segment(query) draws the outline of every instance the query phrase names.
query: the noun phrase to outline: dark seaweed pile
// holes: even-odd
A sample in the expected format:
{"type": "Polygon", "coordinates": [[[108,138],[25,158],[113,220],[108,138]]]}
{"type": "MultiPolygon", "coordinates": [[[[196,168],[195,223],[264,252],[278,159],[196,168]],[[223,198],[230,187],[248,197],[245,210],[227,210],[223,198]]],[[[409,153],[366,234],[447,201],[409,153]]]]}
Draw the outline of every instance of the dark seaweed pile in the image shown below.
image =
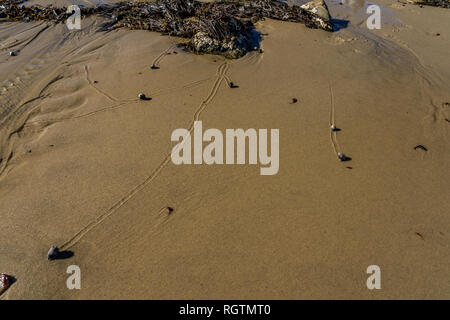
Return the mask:
{"type": "MultiPolygon", "coordinates": [[[[124,27],[131,29],[140,29],[154,31],[169,35],[192,39],[198,32],[203,32],[213,39],[225,44],[241,39],[235,46],[250,46],[254,23],[265,18],[270,18],[279,20],[303,23],[310,28],[318,28],[317,24],[314,20],[315,15],[297,6],[288,6],[286,3],[274,0],[224,1],[209,3],[204,3],[194,0],[157,0],[153,2],[136,3],[132,2],[124,2],[113,5],[105,5],[87,8],[81,8],[82,17],[96,14],[106,17],[110,20],[103,27],[104,31],[124,27]]],[[[0,20],[15,21],[29,21],[44,20],[56,22],[63,22],[72,14],[66,13],[66,8],[42,7],[23,7],[23,1],[15,0],[0,1],[0,20]]],[[[247,48],[242,48],[240,56],[251,49],[247,48]]],[[[328,31],[332,31],[331,22],[328,31]]]]}
{"type": "Polygon", "coordinates": [[[416,2],[416,4],[421,5],[426,5],[440,7],[446,8],[450,8],[450,1],[448,0],[424,0],[416,2]]]}

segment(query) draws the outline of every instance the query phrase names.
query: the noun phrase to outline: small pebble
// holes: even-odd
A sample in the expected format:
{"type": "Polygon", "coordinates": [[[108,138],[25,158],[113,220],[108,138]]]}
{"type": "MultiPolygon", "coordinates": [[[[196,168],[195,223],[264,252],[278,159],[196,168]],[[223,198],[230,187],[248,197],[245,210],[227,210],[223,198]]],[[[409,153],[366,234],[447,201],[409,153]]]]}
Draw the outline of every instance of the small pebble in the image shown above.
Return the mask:
{"type": "Polygon", "coordinates": [[[58,258],[59,254],[60,254],[59,249],[57,246],[51,246],[47,254],[47,260],[54,260],[58,258]]]}

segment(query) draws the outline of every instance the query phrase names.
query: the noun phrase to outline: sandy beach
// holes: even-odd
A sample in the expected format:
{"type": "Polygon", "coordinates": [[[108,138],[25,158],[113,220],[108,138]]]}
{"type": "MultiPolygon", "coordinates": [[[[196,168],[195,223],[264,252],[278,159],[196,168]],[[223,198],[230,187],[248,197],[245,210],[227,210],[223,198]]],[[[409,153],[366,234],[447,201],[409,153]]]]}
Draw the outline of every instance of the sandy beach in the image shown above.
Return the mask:
{"type": "MultiPolygon", "coordinates": [[[[83,17],[81,30],[71,31],[65,25],[46,22],[0,22],[0,273],[12,275],[16,280],[0,299],[450,299],[450,181],[446,175],[450,168],[450,9],[385,0],[372,1],[382,8],[382,29],[368,30],[366,2],[326,0],[335,28],[335,32],[307,28],[304,24],[266,19],[255,24],[262,37],[259,49],[235,60],[216,55],[196,55],[177,46],[181,39],[143,30],[116,29],[101,32],[102,17],[83,17]],[[175,165],[171,160],[171,133],[178,128],[190,128],[197,119],[207,128],[279,129],[279,171],[273,175],[261,175],[258,165],[175,165]],[[366,268],[372,264],[381,267],[382,290],[368,290],[366,268]],[[68,290],[66,268],[76,264],[81,270],[82,290],[68,290]],[[48,261],[45,255],[52,244],[67,252],[67,259],[48,261]],[[338,152],[351,157],[351,161],[339,162],[338,152]],[[138,93],[145,93],[151,100],[139,100],[138,93]],[[21,51],[16,57],[8,54],[11,50],[21,51]],[[341,131],[329,131],[334,123],[341,131]]],[[[67,6],[73,2],[62,0],[32,0],[28,4],[67,6]]]]}

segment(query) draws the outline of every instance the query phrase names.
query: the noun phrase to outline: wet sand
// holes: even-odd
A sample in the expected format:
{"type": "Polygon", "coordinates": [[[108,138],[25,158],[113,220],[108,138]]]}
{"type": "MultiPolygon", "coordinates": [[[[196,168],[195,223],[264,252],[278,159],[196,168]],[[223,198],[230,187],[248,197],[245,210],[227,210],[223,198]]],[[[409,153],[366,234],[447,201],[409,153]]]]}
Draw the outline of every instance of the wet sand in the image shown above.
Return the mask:
{"type": "Polygon", "coordinates": [[[176,47],[178,39],[144,31],[117,30],[106,33],[97,31],[101,20],[83,19],[83,30],[71,33],[64,25],[0,23],[0,159],[0,217],[3,227],[0,236],[0,272],[13,275],[17,280],[1,299],[418,299],[450,299],[449,258],[449,166],[450,94],[450,10],[381,0],[383,8],[382,30],[365,29],[362,2],[328,2],[331,14],[341,29],[333,33],[308,29],[302,24],[266,20],[257,24],[257,30],[263,34],[262,53],[255,52],[233,61],[216,56],[192,55],[176,47]],[[178,128],[188,128],[194,120],[203,120],[203,128],[275,128],[280,130],[280,170],[276,176],[261,176],[257,165],[175,165],[170,161],[171,133],[178,128]],[[67,266],[79,265],[82,273],[82,290],[66,289],[67,266]],[[366,286],[368,265],[379,265],[382,273],[382,290],[370,290],[366,286]],[[45,254],[52,243],[74,253],[72,258],[48,262],[45,254]],[[340,163],[337,152],[348,154],[353,160],[340,163]],[[142,91],[153,100],[141,102],[137,96],[142,91]],[[343,130],[335,133],[329,132],[332,123],[343,130]],[[18,57],[9,57],[9,50],[20,50],[18,57]],[[230,78],[240,88],[232,89],[227,86],[230,78]],[[161,69],[148,68],[155,62],[161,69]],[[166,206],[175,208],[169,216],[166,206]],[[423,144],[427,151],[413,147],[423,144]]]}

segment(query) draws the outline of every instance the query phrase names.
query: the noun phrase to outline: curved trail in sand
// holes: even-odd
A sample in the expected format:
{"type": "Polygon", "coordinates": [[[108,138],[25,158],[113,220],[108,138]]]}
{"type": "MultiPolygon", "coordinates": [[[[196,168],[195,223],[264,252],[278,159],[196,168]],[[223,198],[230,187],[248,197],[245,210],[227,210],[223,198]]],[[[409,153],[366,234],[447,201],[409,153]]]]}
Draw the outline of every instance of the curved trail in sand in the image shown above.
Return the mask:
{"type": "MultiPolygon", "coordinates": [[[[106,211],[102,214],[98,216],[84,227],[61,246],[61,250],[67,250],[75,245],[87,234],[93,229],[100,224],[133,198],[158,176],[162,170],[170,161],[171,157],[171,152],[163,160],[141,183],[132,188],[129,192],[106,211]]],[[[219,90],[221,82],[226,79],[226,73],[229,68],[229,62],[225,62],[217,68],[216,78],[208,96],[200,104],[193,116],[188,131],[191,133],[194,127],[194,122],[198,120],[201,114],[205,109],[213,100],[219,90]]]]}

